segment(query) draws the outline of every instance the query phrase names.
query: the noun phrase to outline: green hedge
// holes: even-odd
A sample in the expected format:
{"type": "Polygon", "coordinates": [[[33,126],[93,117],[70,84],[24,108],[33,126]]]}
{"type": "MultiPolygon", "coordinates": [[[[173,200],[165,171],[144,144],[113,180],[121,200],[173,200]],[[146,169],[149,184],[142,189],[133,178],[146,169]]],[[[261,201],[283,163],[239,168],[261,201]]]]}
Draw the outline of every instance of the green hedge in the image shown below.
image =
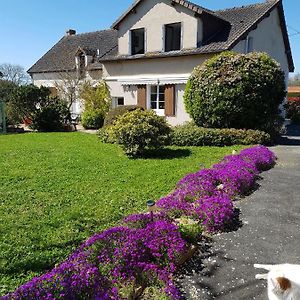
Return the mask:
{"type": "Polygon", "coordinates": [[[228,146],[238,144],[243,145],[262,144],[267,145],[272,143],[270,135],[262,131],[254,130],[232,129],[216,129],[199,127],[192,123],[189,123],[184,125],[174,127],[171,134],[171,145],[182,146],[228,146]]]}

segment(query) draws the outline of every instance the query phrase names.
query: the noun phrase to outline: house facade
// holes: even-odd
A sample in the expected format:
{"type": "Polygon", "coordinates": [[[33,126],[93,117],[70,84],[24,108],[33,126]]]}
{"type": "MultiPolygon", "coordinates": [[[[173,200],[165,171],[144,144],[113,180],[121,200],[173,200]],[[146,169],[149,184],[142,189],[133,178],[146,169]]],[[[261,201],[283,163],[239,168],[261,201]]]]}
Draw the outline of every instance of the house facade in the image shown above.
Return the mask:
{"type": "MultiPolygon", "coordinates": [[[[186,83],[193,69],[214,55],[223,51],[230,50],[242,53],[247,53],[253,51],[262,51],[267,53],[279,63],[288,81],[288,74],[294,70],[294,66],[287,31],[283,7],[281,0],[269,0],[263,3],[217,11],[209,10],[187,1],[181,0],[138,0],[107,30],[84,34],[77,34],[71,30],[47,53],[28,71],[31,75],[35,84],[39,86],[43,85],[54,88],[58,82],[62,83],[68,76],[80,80],[90,80],[96,84],[103,78],[109,86],[114,105],[130,105],[135,104],[147,109],[153,109],[158,115],[165,116],[171,125],[182,124],[190,119],[184,108],[183,97],[186,83]]],[[[73,111],[80,113],[82,108],[79,101],[74,104],[73,111]]]]}

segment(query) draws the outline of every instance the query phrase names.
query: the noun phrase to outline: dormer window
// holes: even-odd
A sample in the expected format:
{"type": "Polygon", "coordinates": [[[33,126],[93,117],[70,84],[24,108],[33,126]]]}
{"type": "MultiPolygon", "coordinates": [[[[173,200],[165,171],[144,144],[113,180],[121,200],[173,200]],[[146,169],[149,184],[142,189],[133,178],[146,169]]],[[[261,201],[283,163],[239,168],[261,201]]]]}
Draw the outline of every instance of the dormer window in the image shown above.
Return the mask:
{"type": "Polygon", "coordinates": [[[165,25],[165,52],[180,50],[181,48],[181,23],[172,23],[174,24],[169,24],[165,25]]]}
{"type": "Polygon", "coordinates": [[[139,29],[137,29],[131,30],[131,54],[133,55],[140,54],[144,54],[145,52],[145,29],[143,28],[139,29]]]}
{"type": "Polygon", "coordinates": [[[85,56],[82,52],[79,56],[79,73],[81,79],[82,77],[83,79],[85,70],[86,62],[85,56]]]}

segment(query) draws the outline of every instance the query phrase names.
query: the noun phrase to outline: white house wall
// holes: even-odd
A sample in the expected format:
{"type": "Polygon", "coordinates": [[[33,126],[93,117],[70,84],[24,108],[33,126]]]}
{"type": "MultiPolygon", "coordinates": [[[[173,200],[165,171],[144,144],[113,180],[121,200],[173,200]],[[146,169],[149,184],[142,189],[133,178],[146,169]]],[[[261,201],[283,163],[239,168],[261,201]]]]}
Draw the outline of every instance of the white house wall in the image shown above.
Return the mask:
{"type": "MultiPolygon", "coordinates": [[[[280,63],[282,69],[285,73],[286,78],[286,82],[288,81],[289,69],[287,57],[285,51],[285,46],[281,29],[280,21],[277,7],[270,14],[270,16],[261,21],[258,25],[256,29],[250,32],[248,36],[253,38],[253,51],[265,52],[267,53],[278,62],[280,63]]],[[[233,50],[238,52],[245,53],[245,45],[246,41],[244,40],[236,45],[233,50]]]]}
{"type": "MultiPolygon", "coordinates": [[[[212,56],[210,55],[196,55],[192,56],[184,56],[169,58],[134,60],[130,60],[104,63],[103,68],[103,75],[110,89],[112,97],[124,97],[124,101],[125,105],[137,105],[137,87],[135,84],[129,85],[124,85],[116,79],[109,80],[111,78],[133,76],[135,75],[141,77],[153,76],[157,75],[157,78],[162,75],[171,74],[173,75],[190,74],[196,66],[200,65],[209,58],[212,56]]],[[[183,100],[183,96],[185,88],[185,84],[175,84],[175,117],[168,117],[167,119],[170,124],[175,126],[191,120],[185,110],[183,100]]]]}
{"type": "Polygon", "coordinates": [[[182,34],[183,38],[182,43],[183,48],[193,48],[197,47],[198,38],[201,39],[203,28],[201,20],[193,15],[195,14],[188,9],[180,5],[171,6],[171,0],[147,0],[149,1],[144,1],[135,8],[135,13],[130,13],[120,24],[118,29],[119,31],[119,54],[130,54],[130,30],[141,28],[145,28],[146,34],[146,52],[162,51],[164,47],[164,43],[163,39],[164,33],[164,25],[173,23],[182,22],[182,34]]]}

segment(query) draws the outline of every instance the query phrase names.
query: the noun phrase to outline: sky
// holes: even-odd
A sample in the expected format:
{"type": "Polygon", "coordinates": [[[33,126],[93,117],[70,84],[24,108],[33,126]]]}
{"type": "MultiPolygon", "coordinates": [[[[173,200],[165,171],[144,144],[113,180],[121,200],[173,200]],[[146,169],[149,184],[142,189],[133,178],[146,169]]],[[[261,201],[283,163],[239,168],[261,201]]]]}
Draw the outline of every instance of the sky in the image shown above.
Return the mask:
{"type": "MultiPolygon", "coordinates": [[[[77,33],[81,33],[105,29],[109,28],[114,21],[130,6],[133,0],[90,0],[86,1],[80,0],[10,0],[0,0],[0,64],[5,63],[18,64],[27,69],[31,66],[59,40],[64,35],[66,30],[70,28],[75,29],[77,33]]],[[[300,73],[300,0],[283,0],[286,17],[294,61],[296,68],[295,73],[300,73]]],[[[245,5],[265,1],[247,0],[192,0],[192,2],[212,10],[245,5]]]]}

